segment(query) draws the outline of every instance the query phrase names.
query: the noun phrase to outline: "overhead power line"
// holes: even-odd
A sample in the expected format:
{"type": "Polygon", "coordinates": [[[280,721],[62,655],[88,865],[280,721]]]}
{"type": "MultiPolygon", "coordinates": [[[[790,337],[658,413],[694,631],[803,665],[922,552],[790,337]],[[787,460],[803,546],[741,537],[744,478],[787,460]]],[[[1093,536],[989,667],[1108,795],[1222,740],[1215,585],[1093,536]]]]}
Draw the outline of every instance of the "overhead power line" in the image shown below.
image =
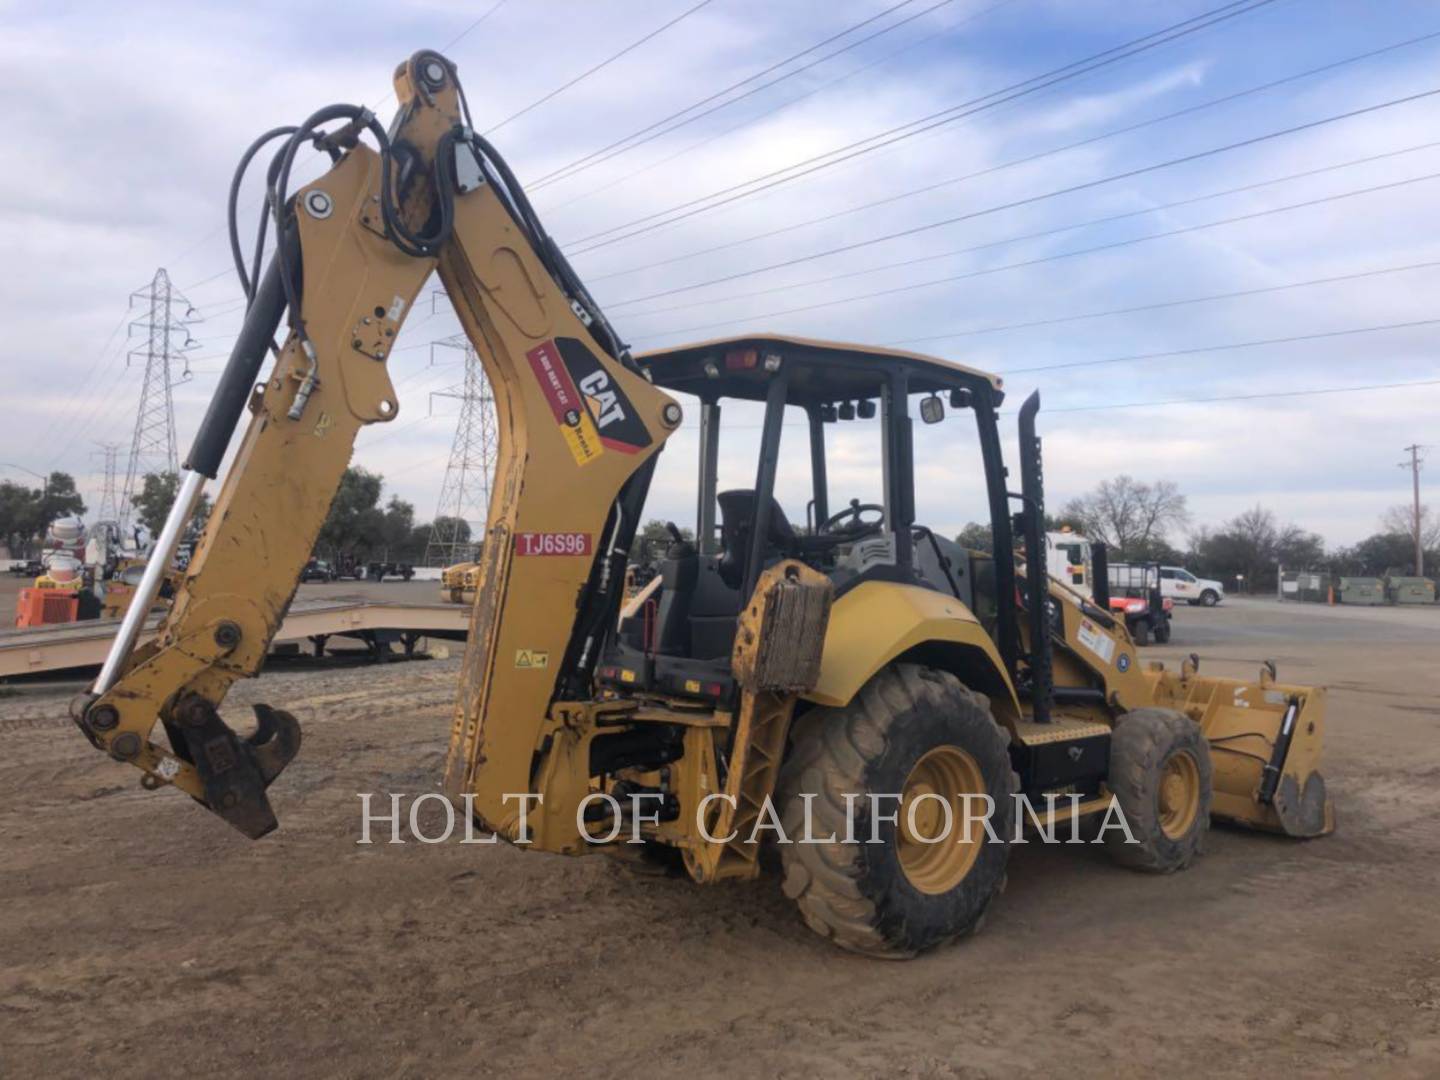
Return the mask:
{"type": "Polygon", "coordinates": [[[732,92],[907,6],[916,0],[901,1],[813,45],[697,101],[540,177],[529,185],[530,191],[539,190],[553,183],[568,179],[604,162],[619,156],[801,74],[837,56],[841,55],[954,2],[943,0],[790,71],[688,117],[684,115],[714,102],[732,92]]]}
{"type": "Polygon", "coordinates": [[[1260,8],[1276,0],[1239,0],[1115,47],[926,116],[752,178],[577,239],[572,254],[580,254],[617,243],[813,173],[989,109],[1131,57],[1260,8]]]}
{"type": "MultiPolygon", "coordinates": [[[[632,318],[715,305],[829,283],[966,255],[1163,212],[1329,173],[1440,146],[1440,140],[1398,150],[1347,161],[1137,209],[1014,235],[986,242],[825,276],[714,298],[708,298],[628,314],[632,318]]],[[[1212,227],[1247,219],[1253,215],[1242,215],[1139,237],[1115,243],[1046,256],[1045,261],[1176,235],[1182,232],[1212,227]]],[[[1307,201],[1257,212],[1266,215],[1312,204],[1307,201]]],[[[991,273],[1032,264],[1027,262],[988,268],[981,273],[991,273]]],[[[1371,192],[1372,187],[1325,197],[1329,199],[1371,192]]],[[[605,305],[610,309],[638,301],[621,301],[605,305]]]]}
{"type": "Polygon", "coordinates": [[[587,282],[592,284],[618,277],[636,274],[752,243],[897,202],[1011,168],[1028,164],[1206,110],[1294,82],[1333,71],[1345,66],[1382,56],[1397,50],[1440,38],[1440,30],[1404,40],[1228,94],[1053,148],[1006,161],[975,171],[808,219],[686,253],[608,273],[586,275],[587,282]]]}
{"type": "Polygon", "coordinates": [[[1440,268],[1440,260],[1436,260],[1374,269],[1286,283],[1124,307],[1006,324],[986,326],[942,334],[888,341],[881,344],[890,347],[969,337],[1020,329],[1027,329],[1122,315],[1126,315],[1219,301],[1235,299],[1426,269],[1440,268]]]}
{"type": "Polygon", "coordinates": [[[1054,371],[1202,354],[1339,338],[1389,331],[1418,328],[1440,324],[1440,317],[1303,334],[1225,343],[1105,358],[1065,362],[1004,370],[997,374],[1012,375],[1054,371]]]}
{"type": "Polygon", "coordinates": [[[600,62],[485,130],[487,135],[497,131],[575,86],[685,19],[709,5],[714,0],[700,0],[700,2],[646,34],[600,62]]]}
{"type": "Polygon", "coordinates": [[[900,56],[964,26],[1016,0],[1001,0],[991,6],[977,11],[948,26],[943,26],[847,71],[823,80],[798,95],[748,116],[737,123],[699,138],[680,149],[567,198],[541,208],[548,214],[588,200],[601,193],[678,159],[793,107],[844,82],[892,61],[900,56]]]}
{"type": "Polygon", "coordinates": [[[868,247],[891,240],[903,238],[1086,190],[1254,145],[1367,113],[1440,94],[1440,87],[1422,93],[1319,120],[1165,161],[995,205],[854,242],[707,280],[639,297],[607,304],[610,309],[708,287],[868,247]]]}
{"type": "Polygon", "coordinates": [[[1217,396],[1168,399],[1155,401],[1137,401],[1084,406],[1073,406],[1045,409],[1047,413],[1061,413],[1099,411],[1136,408],[1153,408],[1183,405],[1244,401],[1378,391],[1405,388],[1440,386],[1440,379],[1421,380],[1344,386],[1336,386],[1243,394],[1230,394],[1217,396]]]}
{"type": "Polygon", "coordinates": [[[1059,261],[1109,250],[1114,250],[1150,241],[1266,217],[1276,214],[1397,188],[1424,181],[1440,178],[1440,172],[1267,209],[1247,214],[1134,238],[1019,261],[891,288],[763,313],[737,317],[710,323],[694,325],[641,336],[638,340],[648,340],[730,325],[739,322],[776,317],[910,292],[921,289],[1059,261]]]}

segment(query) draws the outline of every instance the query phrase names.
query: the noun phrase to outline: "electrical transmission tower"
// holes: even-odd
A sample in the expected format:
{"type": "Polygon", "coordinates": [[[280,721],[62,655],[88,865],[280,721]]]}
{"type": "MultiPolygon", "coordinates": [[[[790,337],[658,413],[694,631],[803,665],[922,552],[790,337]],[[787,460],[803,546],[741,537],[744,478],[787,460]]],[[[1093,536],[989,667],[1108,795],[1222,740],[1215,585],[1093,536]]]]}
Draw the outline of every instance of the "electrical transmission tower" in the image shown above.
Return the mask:
{"type": "Polygon", "coordinates": [[[426,566],[444,566],[473,559],[484,533],[497,454],[498,438],[494,399],[475,350],[463,336],[433,343],[438,346],[464,349],[464,377],[462,383],[430,396],[460,399],[461,410],[424,559],[426,566]]]}
{"type": "Polygon", "coordinates": [[[118,486],[118,461],[122,444],[112,442],[99,444],[98,454],[103,456],[103,485],[95,520],[99,522],[119,522],[120,504],[120,494],[118,486]]]}
{"type": "Polygon", "coordinates": [[[144,345],[129,352],[126,365],[144,359],[144,373],[127,469],[117,517],[124,525],[128,523],[134,500],[147,473],[177,472],[179,467],[174,419],[173,387],[191,377],[184,355],[198,344],[190,335],[188,326],[196,320],[194,307],[171,285],[167,272],[161,267],[147,287],[130,295],[130,307],[141,307],[145,314],[130,324],[130,335],[144,337],[144,345]],[[172,362],[179,360],[183,367],[178,379],[172,371],[172,362]]]}

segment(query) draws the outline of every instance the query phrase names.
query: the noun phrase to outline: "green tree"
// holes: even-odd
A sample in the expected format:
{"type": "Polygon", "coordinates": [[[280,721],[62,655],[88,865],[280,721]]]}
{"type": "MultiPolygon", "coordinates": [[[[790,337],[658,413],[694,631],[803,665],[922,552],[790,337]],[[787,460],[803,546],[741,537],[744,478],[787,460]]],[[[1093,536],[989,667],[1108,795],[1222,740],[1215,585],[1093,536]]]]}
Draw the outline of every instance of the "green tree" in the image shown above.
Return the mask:
{"type": "MultiPolygon", "coordinates": [[[[1338,553],[1332,563],[1332,569],[1343,574],[1370,576],[1382,576],[1388,573],[1407,575],[1413,572],[1414,554],[1414,538],[1407,532],[1382,532],[1374,534],[1355,545],[1338,553]]],[[[1433,577],[1432,567],[1440,566],[1440,545],[1424,550],[1426,572],[1433,577]]]]}
{"type": "Polygon", "coordinates": [[[12,555],[19,557],[26,554],[37,531],[39,512],[37,493],[23,485],[8,480],[0,482],[0,537],[11,549],[12,555]]]}
{"type": "MultiPolygon", "coordinates": [[[[150,473],[143,477],[141,490],[132,496],[131,502],[140,522],[154,539],[158,535],[174,503],[179,487],[179,477],[177,473],[167,471],[162,473],[150,473]]],[[[210,514],[212,506],[208,495],[202,493],[186,530],[185,536],[192,538],[202,532],[210,514]]]]}
{"type": "MultiPolygon", "coordinates": [[[[645,565],[652,565],[660,559],[674,539],[670,530],[670,523],[660,519],[650,519],[638,530],[630,549],[629,561],[645,565]]],[[[691,529],[682,527],[678,529],[681,539],[694,542],[694,535],[691,529]]]]}
{"type": "Polygon", "coordinates": [[[414,530],[414,506],[392,494],[380,518],[378,529],[380,541],[389,560],[407,562],[417,561],[408,553],[408,542],[411,534],[414,530]]]}
{"type": "Polygon", "coordinates": [[[1273,591],[1276,585],[1277,570],[1280,565],[1298,570],[1319,568],[1327,563],[1322,538],[1292,523],[1281,524],[1270,509],[1257,505],[1233,518],[1216,531],[1203,530],[1194,537],[1194,560],[1202,574],[1223,579],[1243,577],[1245,590],[1255,592],[1273,591]]]}
{"type": "Polygon", "coordinates": [[[353,465],[345,470],[327,516],[318,536],[317,549],[323,550],[332,560],[343,554],[365,555],[381,542],[381,531],[384,515],[378,508],[383,486],[383,476],[353,465]]]}
{"type": "Polygon", "coordinates": [[[35,492],[39,506],[39,527],[42,531],[51,522],[61,517],[83,515],[87,508],[76,487],[74,478],[68,473],[56,471],[50,473],[43,492],[35,492]]]}
{"type": "Polygon", "coordinates": [[[33,549],[35,541],[43,536],[50,523],[59,518],[84,514],[86,507],[70,474],[57,471],[49,474],[42,489],[8,481],[0,482],[0,541],[15,549],[17,556],[22,548],[27,553],[33,549]]]}
{"type": "Polygon", "coordinates": [[[992,526],[988,523],[968,522],[956,537],[956,541],[962,548],[990,553],[994,543],[992,526]]]}

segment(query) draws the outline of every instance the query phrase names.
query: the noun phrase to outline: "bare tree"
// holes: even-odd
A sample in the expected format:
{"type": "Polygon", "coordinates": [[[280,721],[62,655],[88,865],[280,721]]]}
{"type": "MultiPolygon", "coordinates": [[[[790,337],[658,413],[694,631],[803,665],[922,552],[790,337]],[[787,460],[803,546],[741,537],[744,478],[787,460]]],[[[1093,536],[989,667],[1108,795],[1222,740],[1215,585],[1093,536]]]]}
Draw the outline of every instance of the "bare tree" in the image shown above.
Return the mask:
{"type": "Polygon", "coordinates": [[[1103,482],[1092,492],[1071,500],[1064,507],[1062,515],[1080,521],[1091,539],[1099,539],[1131,557],[1138,557],[1165,540],[1168,531],[1186,524],[1189,519],[1186,498],[1173,481],[1140,482],[1126,474],[1103,482]]]}
{"type": "MultiPolygon", "coordinates": [[[[1382,533],[1407,536],[1413,538],[1415,525],[1413,503],[1404,503],[1390,507],[1381,515],[1379,522],[1382,533]]],[[[1440,546],[1440,514],[1436,514],[1431,506],[1422,504],[1420,512],[1420,520],[1421,542],[1424,549],[1429,550],[1440,546]]]]}

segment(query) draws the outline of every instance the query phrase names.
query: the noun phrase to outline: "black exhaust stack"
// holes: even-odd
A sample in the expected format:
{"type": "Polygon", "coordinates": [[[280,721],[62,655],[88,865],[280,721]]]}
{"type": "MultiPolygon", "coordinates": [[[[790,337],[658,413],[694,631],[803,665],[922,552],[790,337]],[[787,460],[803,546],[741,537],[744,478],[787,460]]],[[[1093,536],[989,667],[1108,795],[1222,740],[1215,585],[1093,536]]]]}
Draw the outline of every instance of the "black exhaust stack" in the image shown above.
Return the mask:
{"type": "Polygon", "coordinates": [[[1110,589],[1108,573],[1108,547],[1103,541],[1093,541],[1091,551],[1092,596],[1096,606],[1104,612],[1110,612],[1110,589]]]}
{"type": "Polygon", "coordinates": [[[1054,691],[1052,653],[1049,622],[1049,590],[1046,557],[1042,455],[1041,442],[1036,433],[1035,419],[1040,406],[1040,398],[1037,390],[1026,399],[1019,412],[1020,458],[1023,509],[1021,514],[1026,558],[1026,586],[1030,648],[1029,657],[1030,692],[1033,718],[1036,722],[1049,722],[1054,691]]]}

